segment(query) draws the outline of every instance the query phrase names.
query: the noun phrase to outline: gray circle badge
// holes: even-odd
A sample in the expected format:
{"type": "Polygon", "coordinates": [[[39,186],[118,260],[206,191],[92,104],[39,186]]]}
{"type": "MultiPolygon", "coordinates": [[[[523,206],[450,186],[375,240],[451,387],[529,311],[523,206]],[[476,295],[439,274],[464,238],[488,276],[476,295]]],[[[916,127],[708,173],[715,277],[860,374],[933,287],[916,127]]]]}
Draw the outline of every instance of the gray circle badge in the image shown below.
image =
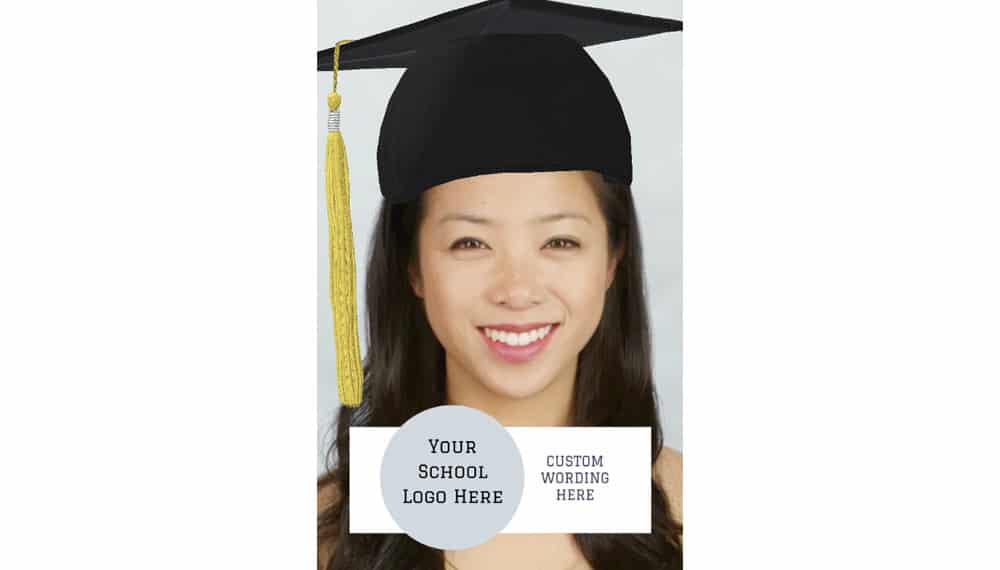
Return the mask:
{"type": "Polygon", "coordinates": [[[447,405],[430,408],[411,418],[393,436],[386,449],[381,466],[381,483],[384,503],[397,525],[415,540],[429,546],[444,550],[464,549],[486,542],[506,526],[514,515],[523,493],[524,471],[519,450],[509,432],[490,415],[466,406],[447,405]]]}

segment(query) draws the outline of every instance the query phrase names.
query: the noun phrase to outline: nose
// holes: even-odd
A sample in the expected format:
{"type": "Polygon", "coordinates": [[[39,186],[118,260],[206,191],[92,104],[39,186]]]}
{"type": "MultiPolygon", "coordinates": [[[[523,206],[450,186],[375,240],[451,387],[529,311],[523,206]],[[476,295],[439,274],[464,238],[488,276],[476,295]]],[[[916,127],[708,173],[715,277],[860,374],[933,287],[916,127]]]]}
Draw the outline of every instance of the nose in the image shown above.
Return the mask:
{"type": "Polygon", "coordinates": [[[500,263],[493,285],[488,289],[487,294],[490,302],[514,310],[520,310],[530,308],[541,304],[544,298],[544,290],[540,284],[537,272],[527,260],[516,259],[512,256],[506,256],[500,263]]]}

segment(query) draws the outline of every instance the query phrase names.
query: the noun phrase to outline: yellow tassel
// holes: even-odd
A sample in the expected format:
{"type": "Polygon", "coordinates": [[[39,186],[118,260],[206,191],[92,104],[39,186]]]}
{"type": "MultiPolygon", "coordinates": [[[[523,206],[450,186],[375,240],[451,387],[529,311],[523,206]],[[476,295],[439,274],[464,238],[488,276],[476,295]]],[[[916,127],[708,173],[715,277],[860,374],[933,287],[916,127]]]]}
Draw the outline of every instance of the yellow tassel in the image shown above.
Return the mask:
{"type": "Polygon", "coordinates": [[[350,207],[349,176],[345,145],[339,129],[339,109],[342,97],[335,92],[339,47],[347,41],[337,43],[334,60],[334,92],[330,93],[328,100],[331,117],[331,123],[327,138],[326,161],[326,194],[329,234],[330,286],[330,300],[333,311],[338,391],[341,402],[347,406],[357,406],[361,403],[363,376],[358,329],[356,298],[356,271],[350,207]]]}

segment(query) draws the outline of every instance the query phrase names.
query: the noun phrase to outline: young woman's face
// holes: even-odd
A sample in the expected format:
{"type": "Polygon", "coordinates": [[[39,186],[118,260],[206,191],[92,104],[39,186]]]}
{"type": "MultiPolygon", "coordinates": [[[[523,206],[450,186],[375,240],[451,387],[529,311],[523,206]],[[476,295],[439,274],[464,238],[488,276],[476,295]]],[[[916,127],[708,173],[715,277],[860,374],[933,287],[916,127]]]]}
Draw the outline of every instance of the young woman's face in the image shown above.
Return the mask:
{"type": "Polygon", "coordinates": [[[433,187],[424,193],[425,207],[418,238],[419,267],[410,273],[414,292],[423,299],[429,323],[447,353],[449,372],[482,386],[495,395],[510,398],[527,398],[544,390],[558,379],[572,378],[579,353],[596,330],[603,309],[605,292],[612,282],[616,263],[608,249],[606,224],[594,194],[595,172],[568,171],[537,173],[501,173],[461,179],[433,187]]]}

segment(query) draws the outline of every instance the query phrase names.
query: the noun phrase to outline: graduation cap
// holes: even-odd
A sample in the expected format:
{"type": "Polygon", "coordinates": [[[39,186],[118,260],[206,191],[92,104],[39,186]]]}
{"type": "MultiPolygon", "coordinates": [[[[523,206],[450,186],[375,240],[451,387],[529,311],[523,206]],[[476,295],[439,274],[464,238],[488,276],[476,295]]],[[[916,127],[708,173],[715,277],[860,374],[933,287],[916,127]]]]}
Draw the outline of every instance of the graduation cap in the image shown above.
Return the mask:
{"type": "Polygon", "coordinates": [[[357,328],[355,264],[346,153],[339,127],[340,95],[336,92],[339,70],[382,68],[406,68],[390,99],[381,128],[377,151],[380,191],[387,202],[397,204],[415,200],[424,189],[456,179],[489,173],[594,170],[610,181],[631,184],[632,174],[630,137],[624,114],[608,79],[583,48],[592,45],[680,30],[680,21],[542,0],[489,0],[355,41],[346,40],[318,53],[318,70],[333,72],[333,89],[328,98],[329,110],[326,167],[326,188],[330,252],[330,293],[333,309],[339,397],[343,405],[356,406],[361,402],[363,374],[357,328]]]}

